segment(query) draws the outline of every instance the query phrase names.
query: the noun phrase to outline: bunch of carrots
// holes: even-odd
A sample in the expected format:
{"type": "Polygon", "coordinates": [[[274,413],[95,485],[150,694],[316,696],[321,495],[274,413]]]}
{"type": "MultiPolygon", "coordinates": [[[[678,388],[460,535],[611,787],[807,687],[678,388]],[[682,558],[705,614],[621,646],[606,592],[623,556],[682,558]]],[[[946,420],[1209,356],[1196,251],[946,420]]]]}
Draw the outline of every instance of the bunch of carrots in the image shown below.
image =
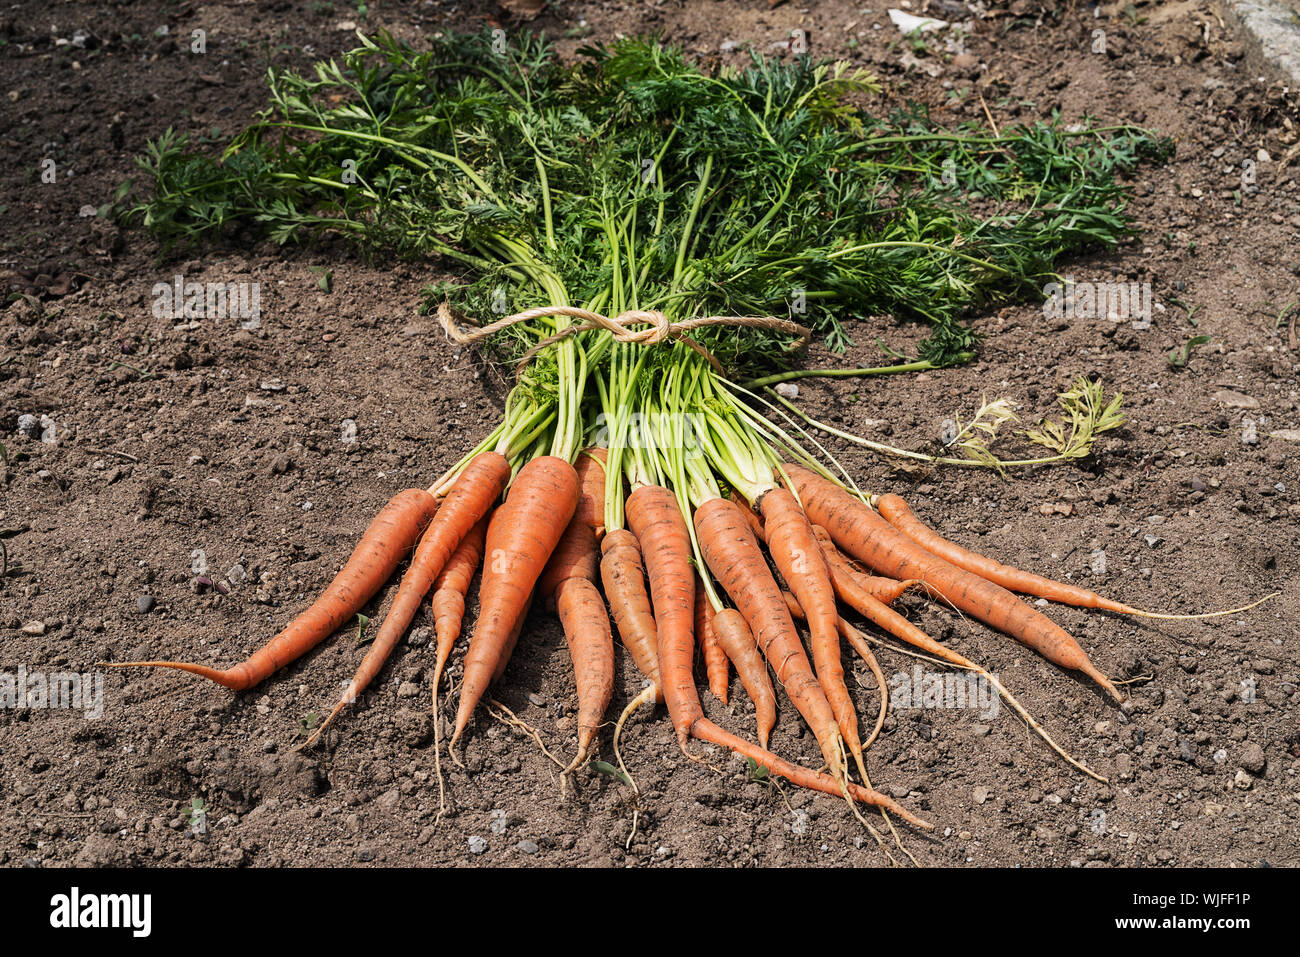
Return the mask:
{"type": "MultiPolygon", "coordinates": [[[[1054,207],[1121,201],[1069,163],[1040,166],[1042,149],[1074,149],[1052,129],[995,138],[922,129],[901,137],[868,136],[873,119],[846,98],[875,88],[872,79],[836,66],[756,60],[752,70],[707,76],[673,52],[639,40],[589,53],[590,62],[568,68],[531,39],[504,55],[485,39],[451,37],[420,57],[391,40],[369,41],[345,61],[364,90],[394,80],[393,90],[351,102],[345,75],[332,62],[311,82],[275,77],[277,115],[249,128],[224,158],[247,172],[231,204],[274,190],[275,200],[242,211],[283,239],[298,228],[393,229],[467,269],[462,306],[504,281],[523,311],[475,329],[444,301],[438,312],[449,337],[500,343],[519,360],[501,422],[429,489],[403,489],[384,506],[322,596],[248,660],[224,670],[172,661],[110,663],[112,667],[178,668],[240,691],[262,682],[347,624],[409,560],[373,644],[309,747],[374,680],[427,600],[435,627],[432,708],[452,653],[465,649],[450,746],[453,755],[493,682],[501,681],[533,607],[558,615],[569,645],[577,687],[577,744],[567,774],[594,754],[612,699],[618,636],[646,684],[617,721],[612,746],[634,707],[665,703],[680,749],[692,755],[691,739],[730,749],[790,781],[928,828],[928,823],[871,786],[865,754],[883,726],[886,699],[883,675],[861,622],[925,656],[984,676],[1055,751],[1086,774],[1099,775],[1069,755],[987,669],[920,630],[892,606],[909,590],[986,624],[1122,701],[1122,693],[1068,633],[1017,594],[1134,616],[1148,613],[965,550],[925,525],[896,494],[866,495],[800,421],[731,374],[721,361],[789,365],[789,349],[812,331],[773,316],[727,313],[797,283],[825,321],[835,307],[873,309],[872,295],[903,297],[937,323],[933,359],[900,366],[898,372],[942,365],[944,347],[970,345],[951,317],[1001,282],[1015,286],[1066,246],[1036,246],[1054,207]],[[955,141],[1023,190],[1035,190],[1028,211],[977,227],[958,217],[924,226],[893,209],[866,209],[882,193],[862,188],[862,177],[895,175],[874,158],[886,142],[920,150],[955,141]],[[692,667],[701,654],[711,694],[727,702],[732,668],[755,707],[752,740],[706,718],[692,667]],[[777,684],[818,741],[822,767],[808,768],[772,752],[770,736],[778,718],[777,684]],[[385,182],[409,184],[389,194],[370,181],[356,199],[339,199],[327,165],[360,148],[389,164],[385,182]],[[845,683],[844,647],[862,657],[881,685],[881,710],[866,734],[845,683]],[[379,215],[397,194],[427,202],[437,217],[379,215]],[[478,575],[477,620],[465,627],[469,592],[478,575]],[[473,125],[489,114],[497,117],[490,137],[473,125]],[[393,131],[398,121],[414,125],[408,140],[393,131]]],[[[210,226],[185,213],[187,200],[211,212],[233,178],[160,152],[153,222],[200,232],[210,226]],[[164,196],[182,172],[196,183],[164,196]]],[[[1122,220],[1109,206],[1077,236],[1105,240],[1122,220]]],[[[1128,148],[1097,137],[1075,159],[1128,148]]]]}

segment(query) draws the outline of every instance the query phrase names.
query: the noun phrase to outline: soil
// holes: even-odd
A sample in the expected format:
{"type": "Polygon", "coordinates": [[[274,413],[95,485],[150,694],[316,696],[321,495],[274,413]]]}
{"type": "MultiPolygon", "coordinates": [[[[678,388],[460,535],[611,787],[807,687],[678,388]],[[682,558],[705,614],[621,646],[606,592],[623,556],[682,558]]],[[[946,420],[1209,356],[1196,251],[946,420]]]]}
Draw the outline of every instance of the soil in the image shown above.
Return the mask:
{"type": "MultiPolygon", "coordinates": [[[[1134,183],[1137,242],[1063,265],[1077,280],[1152,283],[1156,305],[1149,329],[1106,318],[1050,319],[1036,303],[976,316],[986,339],[975,362],[942,372],[886,380],[803,380],[799,400],[835,426],[908,449],[935,450],[945,422],[1005,395],[1029,423],[1055,412],[1055,395],[1082,374],[1123,392],[1128,422],[1084,461],[1001,476],[985,469],[912,470],[843,442],[829,445],[867,488],[896,490],[951,537],[1014,564],[1085,584],[1144,608],[1181,612],[1229,607],[1276,590],[1281,596],[1250,612],[1208,622],[1144,622],[1053,607],[1104,671],[1135,682],[1124,707],[1003,637],[910,597],[902,603],[923,627],[984,663],[1079,757],[1112,779],[1107,787],[1079,775],[1046,750],[1008,709],[893,709],[867,758],[875,784],[938,825],[931,835],[902,829],[903,843],[922,866],[1297,865],[1300,820],[1297,621],[1300,617],[1300,400],[1295,306],[1300,293],[1300,192],[1295,93],[1245,71],[1243,45],[1206,1],[1093,6],[988,3],[957,54],[936,34],[922,51],[909,50],[879,4],[738,2],[558,3],[535,21],[571,51],[586,40],[657,31],[707,62],[739,62],[745,46],[781,53],[799,28],[815,54],[848,58],[879,73],[890,101],[921,98],[944,120],[1008,124],[1049,114],[1147,124],[1178,141],[1170,164],[1143,167],[1134,183]],[[1213,337],[1176,369],[1167,357],[1195,334],[1213,337]]],[[[346,248],[236,247],[162,260],[152,239],[96,216],[150,139],[170,127],[198,136],[236,129],[261,105],[266,65],[304,67],[355,43],[348,21],[411,39],[505,14],[470,4],[308,3],[186,2],[11,7],[0,29],[3,245],[0,326],[0,523],[8,570],[0,580],[0,670],[96,672],[95,661],[158,657],[233,664],[285,623],[328,581],[371,516],[398,488],[427,484],[464,453],[500,413],[504,380],[475,356],[452,348],[417,311],[423,285],[442,276],[439,262],[369,264],[346,248]],[[262,325],[154,318],[152,287],[180,273],[189,281],[260,282],[262,325]],[[206,30],[207,53],[189,53],[193,29],[206,30]],[[34,436],[18,433],[21,415],[38,417],[34,436]],[[55,182],[42,182],[43,159],[54,159],[55,182]]],[[[322,750],[291,754],[302,728],[331,703],[363,653],[354,627],[249,693],[235,694],[182,674],[103,672],[104,717],[69,710],[0,708],[0,863],[11,865],[885,865],[887,857],[839,800],[750,779],[744,763],[702,746],[694,763],[678,752],[664,710],[631,721],[623,754],[642,795],[588,766],[562,795],[554,765],[524,733],[482,714],[466,739],[466,770],[446,765],[449,812],[439,821],[428,699],[430,622],[425,618],[322,750]]],[[[497,696],[559,756],[573,751],[575,691],[566,646],[554,620],[534,612],[497,696]]],[[[922,330],[867,317],[852,326],[858,346],[843,358],[812,349],[807,364],[880,365],[877,339],[904,353],[922,330]]],[[[784,697],[774,750],[815,766],[818,749],[784,697]]],[[[702,692],[708,714],[737,733],[751,733],[752,709],[737,682],[730,708],[702,692]]],[[[852,660],[850,686],[862,715],[875,715],[880,699],[861,661],[852,660]]],[[[628,662],[620,658],[614,712],[639,689],[628,662]]],[[[965,20],[954,0],[931,0],[910,12],[965,20]]],[[[885,672],[912,672],[913,659],[882,651],[885,672]]]]}

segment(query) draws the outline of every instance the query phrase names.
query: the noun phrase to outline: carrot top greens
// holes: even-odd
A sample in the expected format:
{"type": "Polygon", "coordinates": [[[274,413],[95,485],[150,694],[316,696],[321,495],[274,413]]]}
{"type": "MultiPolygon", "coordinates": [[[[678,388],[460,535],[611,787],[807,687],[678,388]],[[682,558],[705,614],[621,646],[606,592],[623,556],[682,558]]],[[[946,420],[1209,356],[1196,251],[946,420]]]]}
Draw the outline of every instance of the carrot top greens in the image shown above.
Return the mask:
{"type": "MultiPolygon", "coordinates": [[[[942,128],[917,104],[882,115],[873,110],[876,79],[846,64],[753,57],[747,68],[705,72],[676,49],[640,38],[584,48],[568,63],[540,35],[438,35],[420,52],[383,34],[305,74],[271,71],[269,106],[216,157],[200,153],[169,129],[138,162],[152,180],[153,192],[126,211],[169,245],[211,238],[229,229],[248,229],[282,243],[305,241],[328,231],[349,236],[364,252],[445,258],[458,276],[429,290],[430,305],[447,297],[462,314],[484,321],[535,306],[574,303],[611,316],[628,309],[656,309],[674,321],[702,315],[790,315],[840,350],[850,342],[845,319],[874,312],[927,321],[933,329],[916,356],[930,368],[965,360],[977,339],[962,317],[984,302],[1039,296],[1060,255],[1089,245],[1112,246],[1128,233],[1122,178],[1144,157],[1162,157],[1170,144],[1134,127],[1065,127],[1058,116],[991,134],[974,127],[942,128]]],[[[788,364],[787,338],[768,329],[700,329],[696,337],[732,373],[770,372],[788,364]]],[[[517,355],[557,327],[543,319],[504,330],[499,340],[517,355]]],[[[557,350],[547,350],[534,365],[539,381],[554,378],[557,350]]]]}

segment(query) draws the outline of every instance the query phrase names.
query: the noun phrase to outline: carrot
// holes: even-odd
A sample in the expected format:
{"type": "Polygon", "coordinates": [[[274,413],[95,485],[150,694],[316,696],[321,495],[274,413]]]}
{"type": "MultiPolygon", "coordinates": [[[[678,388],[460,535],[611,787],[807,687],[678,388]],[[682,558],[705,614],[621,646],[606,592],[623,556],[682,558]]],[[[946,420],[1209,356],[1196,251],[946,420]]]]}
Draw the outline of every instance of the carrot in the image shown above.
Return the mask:
{"type": "MultiPolygon", "coordinates": [[[[733,750],[798,785],[838,796],[844,794],[844,781],[793,764],[725,730],[705,718],[692,678],[694,643],[692,634],[695,574],[691,566],[691,538],[674,494],[663,487],[647,485],[635,489],[625,503],[626,518],[642,549],[656,616],[660,667],[666,701],[680,747],[685,753],[687,740],[692,737],[733,750]]],[[[888,797],[870,789],[848,783],[848,792],[855,801],[888,808],[918,827],[927,828],[934,826],[909,813],[888,797]]]]}
{"type": "Polygon", "coordinates": [[[436,642],[435,665],[433,680],[433,711],[437,713],[438,684],[454,643],[459,636],[465,610],[466,596],[473,576],[482,558],[488,516],[479,520],[460,544],[435,582],[431,603],[431,609],[435,622],[436,642]]]}
{"type": "Polygon", "coordinates": [[[240,691],[253,687],[313,648],[356,615],[390,577],[398,564],[417,542],[435,513],[436,501],[426,490],[413,488],[401,491],[391,499],[371,522],[346,563],[326,589],[313,604],[267,644],[243,662],[224,670],[174,661],[102,662],[102,666],[112,668],[151,667],[181,670],[207,678],[231,690],[240,691]]]}
{"type": "Polygon", "coordinates": [[[735,667],[743,685],[755,707],[758,742],[762,748],[767,749],[771,731],[777,721],[777,703],[766,665],[749,628],[741,614],[734,609],[728,608],[716,613],[711,623],[718,642],[735,667]]]}
{"type": "Polygon", "coordinates": [[[478,621],[465,658],[463,683],[451,747],[461,736],[477,704],[503,660],[508,660],[510,631],[520,619],[525,604],[576,510],[579,493],[577,473],[566,460],[552,456],[542,456],[529,461],[517,474],[505,502],[494,512],[486,533],[484,568],[480,585],[478,621]]]}
{"type": "Polygon", "coordinates": [[[1076,607],[1101,609],[1121,614],[1165,620],[1191,620],[1213,618],[1249,610],[1260,602],[1236,608],[1206,613],[1180,615],[1143,611],[1078,586],[1049,579],[1030,572],[1002,564],[993,559],[968,550],[944,538],[920,521],[900,497],[892,493],[876,498],[877,511],[892,525],[927,551],[958,567],[1009,590],[1076,607]]]}
{"type": "MultiPolygon", "coordinates": [[[[888,633],[905,642],[957,667],[974,672],[987,680],[1040,737],[1057,753],[1073,766],[1097,780],[1107,784],[1107,779],[1093,771],[1074,758],[1053,740],[1048,733],[1001,683],[995,675],[959,653],[939,643],[902,616],[874,598],[856,583],[852,577],[843,573],[846,563],[841,557],[827,555],[827,564],[837,596],[841,600],[888,633]]],[[[841,634],[865,657],[869,653],[862,635],[841,618],[840,623],[841,634]]]]}
{"type": "Polygon", "coordinates": [[[453,646],[460,633],[466,604],[465,599],[474,574],[481,560],[488,517],[484,516],[469,532],[448,561],[446,566],[435,581],[431,604],[436,636],[435,668],[432,680],[432,707],[435,743],[434,751],[436,776],[439,788],[439,819],[446,810],[445,792],[440,760],[442,719],[439,710],[439,688],[441,676],[453,646]]]}
{"type": "MultiPolygon", "coordinates": [[[[881,698],[877,720],[872,732],[862,746],[864,752],[875,741],[883,727],[888,708],[888,691],[883,672],[876,657],[859,632],[841,616],[837,616],[838,631],[852,646],[868,666],[876,679],[881,698]]],[[[782,593],[793,618],[799,621],[806,620],[803,610],[795,596],[788,592],[782,593]]]]}
{"type": "Polygon", "coordinates": [[[574,464],[578,476],[581,490],[574,518],[591,528],[596,534],[598,542],[603,539],[605,532],[605,495],[607,451],[604,447],[594,446],[580,452],[574,464]]]}
{"type": "Polygon", "coordinates": [[[656,644],[657,640],[656,625],[645,581],[643,562],[636,536],[625,528],[608,531],[602,543],[601,575],[606,596],[621,639],[641,673],[654,683],[656,700],[663,701],[656,644]]]}
{"type": "Polygon", "coordinates": [[[416,549],[415,554],[402,579],[391,607],[355,673],[327,718],[298,749],[306,748],[319,739],[335,718],[361,695],[378,674],[407,629],[434,582],[459,544],[498,499],[510,475],[510,466],[505,457],[495,452],[484,452],[472,459],[452,485],[416,549]]]}
{"type": "Polygon", "coordinates": [[[565,773],[580,767],[589,752],[613,692],[614,674],[614,655],[608,615],[603,601],[594,583],[587,578],[569,578],[560,585],[557,607],[573,660],[579,705],[577,717],[578,751],[565,773]]]}
{"type": "Polygon", "coordinates": [[[595,531],[575,514],[550,558],[537,586],[559,613],[574,666],[578,698],[578,750],[573,762],[563,770],[566,774],[580,766],[590,749],[613,692],[614,655],[608,612],[596,586],[598,550],[595,531]]]}
{"type": "Polygon", "coordinates": [[[824,556],[828,558],[832,553],[841,560],[844,573],[853,577],[868,594],[887,605],[891,605],[911,587],[925,584],[918,579],[897,580],[869,574],[862,570],[855,563],[836,548],[830,535],[821,525],[811,525],[812,529],[824,556]]]}
{"type": "Polygon", "coordinates": [[[841,657],[836,600],[823,557],[812,528],[794,496],[785,488],[775,487],[763,494],[756,503],[763,516],[769,552],[778,569],[805,612],[811,638],[810,644],[816,676],[835,716],[838,727],[864,779],[866,775],[856,711],[845,683],[841,657]]]}
{"type": "Polygon", "coordinates": [[[534,593],[530,592],[524,601],[519,613],[503,646],[497,662],[492,672],[489,686],[494,685],[500,682],[516,647],[521,632],[532,606],[534,593]]]}
{"type": "Polygon", "coordinates": [[[813,672],[787,608],[742,510],[729,500],[714,497],[697,508],[694,517],[696,533],[705,562],[751,628],[758,644],[794,704],[814,732],[833,777],[842,778],[841,741],[834,713],[813,672]]]}
{"type": "Polygon", "coordinates": [[[638,540],[649,584],[656,625],[656,643],[662,690],[679,743],[683,751],[696,721],[704,716],[694,685],[691,667],[694,655],[693,618],[696,576],[691,563],[690,535],[673,492],[659,486],[646,485],[635,489],[625,501],[625,512],[628,526],[638,540]]]}
{"type": "Polygon", "coordinates": [[[713,610],[702,585],[697,581],[695,598],[694,625],[697,642],[705,663],[707,680],[711,693],[725,705],[728,703],[729,661],[712,628],[713,610]]]}
{"type": "Polygon", "coordinates": [[[825,527],[836,544],[877,571],[896,579],[919,578],[956,608],[1013,637],[1062,668],[1079,671],[1093,679],[1117,701],[1124,700],[1115,685],[1094,666],[1075,639],[1048,618],[1026,605],[1004,588],[957,567],[932,554],[890,525],[868,506],[826,480],[797,465],[785,465],[810,520],[825,527]]]}

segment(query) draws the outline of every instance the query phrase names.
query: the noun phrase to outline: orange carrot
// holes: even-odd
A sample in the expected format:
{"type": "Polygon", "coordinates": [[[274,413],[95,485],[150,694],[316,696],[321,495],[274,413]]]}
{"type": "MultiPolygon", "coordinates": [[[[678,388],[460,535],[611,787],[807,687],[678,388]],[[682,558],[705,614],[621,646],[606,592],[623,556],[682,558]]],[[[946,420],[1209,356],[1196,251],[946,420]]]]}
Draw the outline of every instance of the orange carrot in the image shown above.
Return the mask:
{"type": "Polygon", "coordinates": [[[452,485],[416,549],[415,555],[402,579],[392,605],[357,670],[328,717],[299,748],[306,748],[319,738],[336,717],[365,690],[378,674],[407,629],[437,576],[441,573],[455,549],[498,499],[510,475],[510,466],[505,457],[495,452],[483,452],[470,461],[452,485]]]}
{"type": "MultiPolygon", "coordinates": [[[[845,560],[828,554],[827,561],[836,594],[841,600],[888,633],[938,658],[979,675],[989,682],[1038,735],[1061,757],[1084,773],[1104,783],[1107,779],[1093,771],[1066,752],[1001,683],[995,675],[959,653],[939,643],[909,621],[873,597],[857,584],[851,576],[844,574],[845,560]]],[[[841,633],[865,659],[870,653],[862,635],[841,617],[840,622],[841,633]]]]}
{"type": "Polygon", "coordinates": [[[657,701],[663,701],[658,661],[656,624],[646,587],[643,562],[636,536],[625,528],[608,531],[602,543],[601,575],[606,597],[620,636],[640,672],[655,684],[657,701]]]}
{"type": "Polygon", "coordinates": [[[238,691],[252,687],[309,651],[356,615],[390,577],[398,564],[417,542],[435,513],[435,498],[423,489],[406,489],[394,496],[372,521],[346,563],[318,599],[272,640],[242,663],[223,670],[187,663],[168,661],[100,662],[105,668],[154,667],[181,670],[207,678],[227,688],[238,691]]]}
{"type": "Polygon", "coordinates": [[[596,534],[598,542],[603,539],[605,532],[605,494],[607,449],[595,446],[584,450],[577,457],[574,466],[579,478],[580,490],[579,502],[575,512],[575,519],[591,528],[596,534]]]}
{"type": "Polygon", "coordinates": [[[713,609],[701,583],[697,581],[696,588],[694,619],[695,635],[705,664],[707,680],[711,693],[725,705],[728,703],[729,665],[727,655],[719,643],[712,627],[713,609]]]}
{"type": "Polygon", "coordinates": [[[649,584],[656,625],[658,658],[662,690],[679,743],[683,751],[696,721],[703,719],[703,711],[694,686],[692,666],[695,644],[693,634],[695,575],[692,565],[690,536],[674,493],[662,487],[646,485],[635,489],[625,501],[626,523],[638,540],[649,584]]]}
{"type": "Polygon", "coordinates": [[[613,692],[614,656],[608,612],[596,586],[598,550],[595,531],[575,514],[551,556],[538,586],[558,612],[574,666],[578,700],[578,750],[572,763],[563,770],[567,773],[579,767],[588,754],[613,692]]]}
{"type": "Polygon", "coordinates": [[[437,712],[437,690],[440,678],[455,641],[459,636],[464,615],[468,590],[475,571],[481,561],[488,518],[484,515],[462,541],[435,582],[431,603],[431,610],[435,621],[436,643],[435,669],[433,678],[434,712],[437,712]]]}
{"type": "Polygon", "coordinates": [[[452,743],[453,747],[462,734],[474,709],[506,654],[511,630],[521,618],[521,611],[576,510],[579,492],[577,473],[567,461],[552,455],[531,459],[517,474],[506,500],[493,515],[486,533],[484,570],[481,578],[479,618],[465,658],[463,682],[452,743]]]}
{"type": "MultiPolygon", "coordinates": [[[[841,616],[837,616],[839,634],[845,638],[869,667],[877,681],[881,699],[877,720],[872,732],[862,746],[864,751],[875,741],[883,726],[888,706],[888,695],[886,681],[878,661],[860,632],[841,616]]],[[[795,596],[788,592],[782,593],[793,618],[799,621],[805,620],[805,615],[795,596]]]]}
{"type": "Polygon", "coordinates": [[[1056,581],[1000,563],[947,540],[920,521],[898,495],[886,494],[876,499],[876,509],[888,522],[927,551],[960,568],[1012,591],[1028,594],[1076,607],[1103,609],[1124,614],[1138,614],[1138,610],[1080,587],[1056,581]]]}
{"type": "Polygon", "coordinates": [[[705,562],[748,623],[760,648],[792,701],[814,732],[833,777],[843,778],[840,736],[834,713],[813,672],[787,608],[742,510],[730,500],[714,498],[697,508],[694,517],[696,533],[705,562]]]}
{"type": "Polygon", "coordinates": [[[557,607],[573,661],[579,706],[577,715],[578,751],[565,772],[579,768],[589,752],[613,692],[614,674],[614,653],[607,610],[594,582],[585,578],[568,578],[559,587],[557,607]]]}
{"type": "MultiPolygon", "coordinates": [[[[656,617],[660,666],[665,698],[682,751],[691,736],[733,750],[798,785],[836,795],[844,794],[844,780],[799,767],[725,730],[704,717],[692,676],[694,641],[692,634],[695,574],[692,568],[690,536],[674,494],[663,487],[646,485],[634,490],[625,503],[628,525],[639,540],[645,563],[656,617]]],[[[933,827],[880,793],[849,783],[848,792],[856,801],[885,808],[920,828],[933,827]]]]}
{"type": "Polygon", "coordinates": [[[431,601],[431,610],[434,618],[436,637],[435,668],[432,680],[432,707],[435,743],[434,749],[435,769],[439,788],[440,816],[446,811],[444,781],[441,771],[441,734],[442,720],[439,707],[439,688],[441,676],[453,646],[460,633],[466,605],[466,597],[474,574],[481,560],[488,517],[486,516],[477,522],[457,548],[436,580],[431,601]]]}
{"type": "Polygon", "coordinates": [[[956,608],[1009,635],[1063,668],[1080,671],[1090,677],[1118,701],[1124,700],[1115,685],[1095,667],[1071,635],[1000,586],[954,566],[932,554],[890,525],[868,506],[830,482],[797,465],[785,465],[810,520],[825,527],[836,544],[877,571],[896,579],[919,578],[956,608]]]}
{"type": "Polygon", "coordinates": [[[530,592],[523,604],[507,638],[492,673],[489,685],[497,685],[501,680],[517,645],[518,639],[531,609],[534,593],[530,592]]]}
{"type": "Polygon", "coordinates": [[[734,609],[727,607],[713,617],[711,624],[719,644],[736,668],[739,677],[755,707],[758,742],[763,749],[768,748],[768,742],[777,718],[777,702],[765,663],[751,632],[742,615],[734,609]]]}
{"type": "Polygon", "coordinates": [[[841,657],[836,600],[823,557],[812,528],[794,496],[785,488],[775,487],[761,496],[757,504],[763,515],[769,553],[787,584],[804,610],[811,637],[811,647],[816,676],[835,716],[838,727],[864,778],[866,774],[862,753],[857,714],[845,683],[841,657]]]}
{"type": "Polygon", "coordinates": [[[842,563],[844,573],[850,575],[870,595],[886,605],[891,605],[911,587],[924,584],[917,579],[899,580],[872,575],[864,572],[836,548],[830,535],[821,525],[812,525],[812,529],[824,556],[828,558],[833,553],[842,563]]]}

